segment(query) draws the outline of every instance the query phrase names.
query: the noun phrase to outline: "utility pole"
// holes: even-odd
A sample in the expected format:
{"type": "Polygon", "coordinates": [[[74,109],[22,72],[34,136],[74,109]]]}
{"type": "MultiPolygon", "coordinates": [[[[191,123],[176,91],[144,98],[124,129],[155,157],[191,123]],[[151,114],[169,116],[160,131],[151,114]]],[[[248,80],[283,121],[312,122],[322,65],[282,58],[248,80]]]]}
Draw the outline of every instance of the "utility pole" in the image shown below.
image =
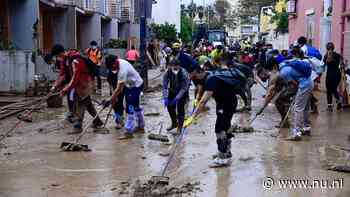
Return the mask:
{"type": "Polygon", "coordinates": [[[140,9],[141,7],[140,14],[140,43],[141,63],[141,69],[140,74],[144,81],[144,89],[147,89],[148,87],[148,64],[146,50],[146,46],[147,26],[147,6],[148,0],[141,0],[140,3],[141,1],[140,9]]]}

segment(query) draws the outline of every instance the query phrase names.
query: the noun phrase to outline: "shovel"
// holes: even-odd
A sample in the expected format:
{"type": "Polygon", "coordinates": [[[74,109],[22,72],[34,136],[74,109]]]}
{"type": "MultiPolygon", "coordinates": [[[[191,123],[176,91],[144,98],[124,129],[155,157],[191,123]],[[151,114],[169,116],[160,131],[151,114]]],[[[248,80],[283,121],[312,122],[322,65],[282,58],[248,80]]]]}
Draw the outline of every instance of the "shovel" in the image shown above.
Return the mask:
{"type": "Polygon", "coordinates": [[[72,152],[85,151],[91,151],[91,149],[89,149],[88,145],[82,144],[78,144],[79,141],[87,131],[92,124],[95,119],[105,110],[107,106],[105,106],[95,115],[97,116],[93,117],[83,130],[83,132],[78,136],[77,137],[74,141],[75,142],[62,142],[60,148],[64,151],[72,152]]]}
{"type": "Polygon", "coordinates": [[[158,134],[152,133],[148,135],[148,139],[158,141],[165,142],[169,142],[169,139],[167,135],[163,135],[161,134],[163,126],[163,122],[160,122],[159,134],[158,132],[158,134]]]}

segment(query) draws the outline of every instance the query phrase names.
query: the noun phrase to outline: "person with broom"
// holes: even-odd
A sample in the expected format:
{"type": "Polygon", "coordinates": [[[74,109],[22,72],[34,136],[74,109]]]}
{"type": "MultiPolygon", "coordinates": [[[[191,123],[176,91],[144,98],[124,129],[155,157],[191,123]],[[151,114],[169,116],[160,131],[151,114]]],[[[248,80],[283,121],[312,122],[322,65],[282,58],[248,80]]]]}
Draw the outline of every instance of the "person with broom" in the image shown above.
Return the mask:
{"type": "Polygon", "coordinates": [[[204,109],[206,104],[212,96],[216,103],[216,113],[217,117],[215,125],[216,140],[218,149],[218,154],[215,155],[213,162],[209,167],[221,167],[229,165],[232,154],[230,149],[231,145],[231,139],[233,135],[229,130],[231,126],[231,121],[236,110],[237,104],[237,99],[236,95],[240,93],[242,87],[244,87],[247,79],[242,72],[235,68],[228,68],[229,63],[231,60],[229,54],[224,53],[221,60],[221,69],[213,72],[206,72],[203,70],[198,69],[191,75],[191,79],[199,83],[203,83],[204,93],[199,103],[192,116],[185,121],[184,127],[190,126],[204,109]]]}
{"type": "Polygon", "coordinates": [[[117,85],[112,95],[111,100],[113,107],[119,102],[118,98],[121,94],[125,94],[127,118],[126,120],[125,127],[126,131],[123,136],[118,139],[123,140],[133,138],[133,134],[138,131],[139,132],[144,133],[145,122],[142,108],[140,106],[140,96],[143,89],[143,81],[140,75],[128,61],[120,59],[115,55],[114,57],[107,66],[114,68],[114,71],[118,73],[118,78],[117,85]]]}
{"type": "MultiPolygon", "coordinates": [[[[116,90],[118,82],[118,69],[116,64],[114,64],[116,58],[114,55],[110,55],[106,57],[105,62],[106,66],[108,70],[107,77],[107,81],[112,89],[112,91],[116,90]]],[[[122,92],[118,95],[116,104],[112,106],[114,111],[114,118],[116,126],[115,127],[117,130],[122,129],[123,125],[124,103],[124,92],[122,92]]]]}
{"type": "MultiPolygon", "coordinates": [[[[276,75],[276,80],[282,80],[295,85],[297,89],[296,95],[294,99],[294,124],[292,129],[291,134],[286,140],[291,141],[299,141],[302,139],[302,135],[311,135],[311,122],[309,118],[309,111],[312,91],[314,86],[313,81],[311,78],[312,68],[309,62],[303,61],[304,57],[303,51],[297,46],[295,46],[292,51],[294,58],[290,60],[283,62],[280,66],[279,71],[276,75]]],[[[275,86],[271,86],[265,99],[265,106],[269,103],[277,92],[278,91],[275,86]]]]}
{"type": "Polygon", "coordinates": [[[176,128],[177,128],[176,132],[172,133],[176,135],[180,133],[182,129],[185,117],[185,105],[189,95],[189,91],[190,81],[189,76],[186,70],[180,66],[180,61],[175,59],[168,64],[168,69],[165,73],[163,79],[163,99],[165,107],[167,107],[171,120],[171,125],[167,128],[168,132],[176,128]]]}
{"type": "Polygon", "coordinates": [[[93,104],[91,99],[91,95],[94,89],[94,76],[92,72],[88,66],[85,60],[80,54],[76,54],[69,57],[69,64],[73,70],[73,74],[71,79],[69,83],[61,90],[60,94],[63,96],[72,91],[76,92],[75,93],[74,98],[74,120],[73,124],[74,130],[69,134],[78,134],[82,132],[84,116],[86,109],[92,117],[97,117],[93,121],[92,127],[96,129],[104,125],[103,123],[97,114],[97,112],[93,104]]]}

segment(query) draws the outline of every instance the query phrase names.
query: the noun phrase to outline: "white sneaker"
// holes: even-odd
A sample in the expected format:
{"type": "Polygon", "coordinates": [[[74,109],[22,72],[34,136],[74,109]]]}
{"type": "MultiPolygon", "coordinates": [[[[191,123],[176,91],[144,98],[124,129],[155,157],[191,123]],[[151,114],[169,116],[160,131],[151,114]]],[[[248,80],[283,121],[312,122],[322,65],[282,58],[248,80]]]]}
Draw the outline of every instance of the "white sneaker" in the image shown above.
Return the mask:
{"type": "Polygon", "coordinates": [[[231,161],[231,159],[227,158],[226,159],[218,158],[219,157],[215,158],[210,166],[211,168],[224,167],[230,165],[231,161]]]}

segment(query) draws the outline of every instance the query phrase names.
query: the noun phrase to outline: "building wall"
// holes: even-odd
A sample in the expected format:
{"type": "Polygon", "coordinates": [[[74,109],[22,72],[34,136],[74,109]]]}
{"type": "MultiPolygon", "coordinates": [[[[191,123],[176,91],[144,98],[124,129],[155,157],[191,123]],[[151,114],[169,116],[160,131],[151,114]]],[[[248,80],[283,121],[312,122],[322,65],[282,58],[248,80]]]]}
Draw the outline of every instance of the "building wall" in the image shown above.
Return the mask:
{"type": "Polygon", "coordinates": [[[295,18],[290,18],[289,23],[289,43],[292,43],[298,39],[298,37],[302,36],[306,36],[307,32],[306,28],[306,17],[307,19],[306,11],[312,9],[314,9],[315,13],[315,28],[314,35],[315,39],[313,45],[317,47],[321,46],[320,45],[320,19],[323,7],[323,1],[321,0],[298,0],[297,3],[297,14],[295,18]]]}
{"type": "Polygon", "coordinates": [[[10,21],[10,34],[11,40],[15,45],[17,49],[26,50],[32,50],[34,47],[33,38],[32,40],[33,32],[33,24],[35,24],[38,19],[39,7],[39,1],[27,0],[12,0],[8,1],[10,21]]]}
{"type": "Polygon", "coordinates": [[[0,92],[15,92],[24,93],[31,83],[33,83],[35,66],[31,61],[31,51],[17,51],[13,52],[7,51],[0,51],[0,63],[1,67],[0,72],[0,92]]]}
{"type": "Polygon", "coordinates": [[[156,24],[163,24],[167,22],[171,24],[175,24],[176,26],[177,31],[180,32],[181,18],[181,9],[180,4],[181,4],[180,0],[170,0],[172,1],[166,0],[157,0],[157,4],[154,4],[152,8],[152,18],[156,24]]]}
{"type": "MultiPolygon", "coordinates": [[[[333,0],[333,11],[331,17],[326,17],[323,8],[324,0],[298,0],[297,7],[297,14],[296,18],[290,18],[289,23],[289,43],[293,43],[300,36],[306,36],[306,10],[313,8],[315,9],[315,41],[313,45],[321,50],[323,54],[325,51],[325,44],[329,41],[334,42],[336,47],[336,51],[341,52],[341,38],[343,33],[341,28],[343,8],[343,0],[333,0]],[[327,23],[331,23],[328,26],[327,23]]],[[[344,57],[350,57],[350,47],[346,47],[350,41],[350,37],[347,32],[350,31],[350,26],[349,21],[347,18],[345,21],[345,39],[344,57]]],[[[350,10],[350,0],[346,0],[347,8],[345,9],[350,10]]]]}
{"type": "Polygon", "coordinates": [[[79,34],[78,39],[79,37],[78,48],[80,49],[84,49],[89,47],[89,43],[94,40],[98,43],[101,43],[101,17],[100,15],[96,13],[91,16],[77,16],[80,17],[79,24],[78,24],[80,27],[78,32],[79,34]]]}
{"type": "MultiPolygon", "coordinates": [[[[343,0],[336,0],[332,3],[334,3],[333,14],[332,18],[333,22],[332,31],[332,39],[336,46],[336,50],[340,53],[341,49],[341,37],[343,33],[341,27],[342,21],[343,5],[343,0]]],[[[347,19],[345,19],[345,31],[350,31],[350,27],[347,19]]],[[[350,0],[346,0],[346,10],[349,10],[350,8],[350,0]]],[[[344,50],[344,55],[350,53],[350,51],[346,50],[344,50]]],[[[345,42],[350,42],[350,40],[346,40],[346,38],[345,37],[345,42]]]]}

